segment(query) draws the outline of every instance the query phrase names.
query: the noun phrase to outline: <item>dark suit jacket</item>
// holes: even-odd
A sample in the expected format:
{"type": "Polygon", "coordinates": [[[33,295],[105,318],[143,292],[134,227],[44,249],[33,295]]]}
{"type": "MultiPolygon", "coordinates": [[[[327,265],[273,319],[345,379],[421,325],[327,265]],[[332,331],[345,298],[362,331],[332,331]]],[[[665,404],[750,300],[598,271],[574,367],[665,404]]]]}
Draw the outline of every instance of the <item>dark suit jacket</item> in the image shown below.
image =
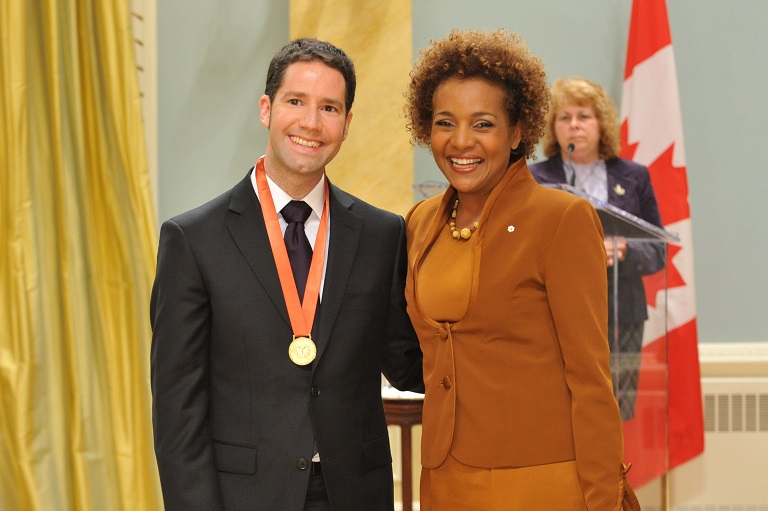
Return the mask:
{"type": "MultiPolygon", "coordinates": [[[[654,273],[662,269],[665,264],[665,252],[663,244],[629,241],[626,259],[619,264],[618,298],[620,323],[637,323],[645,321],[648,317],[645,293],[642,276],[654,273]]],[[[652,187],[648,169],[644,166],[626,159],[615,158],[606,162],[608,186],[608,203],[659,227],[663,227],[655,195],[652,187]],[[625,191],[621,196],[616,191],[619,186],[625,191]]],[[[548,160],[530,165],[530,169],[537,181],[543,184],[557,184],[566,182],[563,160],[558,154],[548,160]]],[[[613,271],[609,269],[609,291],[612,300],[613,280],[613,271]]]]}
{"type": "Polygon", "coordinates": [[[157,272],[151,299],[152,342],[151,369],[155,447],[166,510],[238,510],[301,511],[305,499],[314,439],[320,452],[325,483],[334,511],[393,510],[393,487],[390,448],[380,391],[381,371],[399,389],[422,390],[421,351],[405,309],[403,290],[406,268],[404,219],[371,206],[330,185],[331,234],[323,296],[314,325],[317,359],[305,368],[293,364],[287,355],[292,333],[258,198],[248,176],[228,192],[202,206],[165,222],[161,228],[157,272]]]}

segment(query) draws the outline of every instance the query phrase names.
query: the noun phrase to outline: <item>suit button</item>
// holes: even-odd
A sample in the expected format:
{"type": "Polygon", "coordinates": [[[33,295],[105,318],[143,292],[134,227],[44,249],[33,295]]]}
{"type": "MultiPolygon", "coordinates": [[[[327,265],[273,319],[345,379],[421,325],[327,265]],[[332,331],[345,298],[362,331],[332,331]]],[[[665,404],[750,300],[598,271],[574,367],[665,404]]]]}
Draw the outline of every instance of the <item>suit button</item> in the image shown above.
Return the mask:
{"type": "Polygon", "coordinates": [[[320,394],[320,391],[318,387],[316,386],[312,386],[310,390],[310,392],[311,396],[316,397],[320,394]]]}
{"type": "Polygon", "coordinates": [[[440,327],[434,334],[438,336],[444,340],[448,340],[448,331],[444,328],[440,327]]]}
{"type": "Polygon", "coordinates": [[[451,380],[448,376],[446,376],[442,379],[441,384],[442,386],[447,389],[450,389],[452,385],[451,380]]]}
{"type": "Polygon", "coordinates": [[[297,468],[300,470],[306,470],[309,466],[309,462],[304,458],[300,458],[297,463],[297,468]]]}

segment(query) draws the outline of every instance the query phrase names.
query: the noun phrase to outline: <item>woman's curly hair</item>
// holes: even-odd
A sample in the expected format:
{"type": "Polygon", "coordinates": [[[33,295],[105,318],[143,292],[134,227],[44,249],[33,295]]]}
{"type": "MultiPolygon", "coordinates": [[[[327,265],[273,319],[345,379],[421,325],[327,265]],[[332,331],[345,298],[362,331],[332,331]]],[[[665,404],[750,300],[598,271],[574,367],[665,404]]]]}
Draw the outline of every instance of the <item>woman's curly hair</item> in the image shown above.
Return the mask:
{"type": "Polygon", "coordinates": [[[558,142],[555,131],[555,117],[560,109],[569,105],[592,108],[600,128],[599,154],[602,159],[607,161],[618,156],[620,149],[620,133],[617,112],[613,102],[602,86],[583,77],[557,78],[552,84],[550,109],[546,117],[547,123],[547,129],[542,141],[543,154],[548,158],[563,152],[558,142]]]}
{"type": "Polygon", "coordinates": [[[406,93],[406,115],[408,119],[407,129],[412,132],[413,141],[420,146],[429,146],[433,119],[433,96],[439,85],[446,80],[455,77],[463,78],[480,77],[500,86],[505,96],[505,108],[511,125],[520,127],[522,136],[519,146],[512,152],[510,163],[522,157],[528,158],[532,156],[536,145],[545,131],[545,117],[549,101],[549,92],[543,62],[530,52],[517,34],[500,29],[493,32],[453,30],[448,37],[437,41],[431,40],[430,45],[421,51],[418,60],[410,74],[411,81],[406,93]]]}

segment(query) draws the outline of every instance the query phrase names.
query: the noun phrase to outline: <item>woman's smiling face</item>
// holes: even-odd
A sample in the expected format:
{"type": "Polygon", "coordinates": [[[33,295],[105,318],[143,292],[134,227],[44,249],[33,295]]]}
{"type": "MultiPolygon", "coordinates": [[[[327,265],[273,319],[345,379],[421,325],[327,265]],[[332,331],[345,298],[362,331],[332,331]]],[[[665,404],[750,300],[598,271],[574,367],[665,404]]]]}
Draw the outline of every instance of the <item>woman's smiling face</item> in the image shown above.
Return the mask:
{"type": "Polygon", "coordinates": [[[434,159],[447,180],[461,194],[475,195],[483,200],[488,197],[495,186],[501,179],[509,165],[510,152],[518,146],[521,138],[520,128],[510,125],[505,106],[505,96],[501,87],[487,80],[477,77],[462,79],[454,76],[440,84],[433,95],[433,117],[430,144],[434,159]]]}

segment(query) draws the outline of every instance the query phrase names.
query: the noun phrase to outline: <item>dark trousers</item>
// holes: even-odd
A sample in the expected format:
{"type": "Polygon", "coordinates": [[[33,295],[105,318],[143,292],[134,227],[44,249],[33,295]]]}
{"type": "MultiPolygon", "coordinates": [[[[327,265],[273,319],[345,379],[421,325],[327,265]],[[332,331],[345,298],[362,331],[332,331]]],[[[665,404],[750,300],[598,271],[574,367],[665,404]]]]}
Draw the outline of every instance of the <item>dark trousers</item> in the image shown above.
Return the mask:
{"type": "Polygon", "coordinates": [[[331,508],[324,482],[320,464],[318,463],[313,463],[311,468],[312,472],[310,476],[309,484],[305,503],[304,507],[304,511],[331,511],[331,508]]]}
{"type": "Polygon", "coordinates": [[[614,343],[614,331],[612,325],[609,329],[609,337],[611,353],[611,368],[614,392],[618,401],[622,420],[626,421],[634,418],[640,367],[642,355],[642,343],[644,323],[618,323],[618,343],[614,343]]]}

